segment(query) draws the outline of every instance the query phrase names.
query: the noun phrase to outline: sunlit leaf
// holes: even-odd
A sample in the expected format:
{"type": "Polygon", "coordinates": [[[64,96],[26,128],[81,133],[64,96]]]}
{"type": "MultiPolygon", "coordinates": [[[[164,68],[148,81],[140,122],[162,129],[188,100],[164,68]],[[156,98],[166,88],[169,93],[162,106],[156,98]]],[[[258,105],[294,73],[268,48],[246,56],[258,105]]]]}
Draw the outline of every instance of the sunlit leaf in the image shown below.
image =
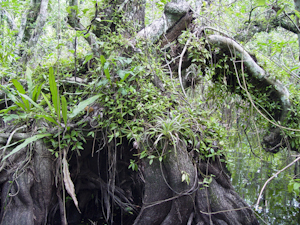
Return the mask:
{"type": "Polygon", "coordinates": [[[266,0],[256,0],[257,4],[260,5],[265,5],[266,4],[266,0]]]}
{"type": "Polygon", "coordinates": [[[300,12],[296,10],[294,10],[296,16],[300,19],[300,12]]]}
{"type": "Polygon", "coordinates": [[[106,61],[105,57],[102,55],[100,57],[101,64],[103,67],[106,61]]]}
{"type": "Polygon", "coordinates": [[[15,79],[12,79],[12,82],[15,87],[18,91],[19,92],[22,94],[25,94],[26,92],[22,85],[21,86],[20,82],[15,79]]]}
{"type": "Polygon", "coordinates": [[[84,60],[83,65],[87,63],[87,62],[93,58],[93,54],[88,54],[87,56],[86,54],[85,61],[84,60]]]}
{"type": "Polygon", "coordinates": [[[76,117],[78,114],[84,111],[85,107],[95,102],[100,96],[101,95],[96,95],[94,96],[93,96],[79,103],[78,105],[73,111],[70,115],[69,117],[72,118],[76,117]]]}

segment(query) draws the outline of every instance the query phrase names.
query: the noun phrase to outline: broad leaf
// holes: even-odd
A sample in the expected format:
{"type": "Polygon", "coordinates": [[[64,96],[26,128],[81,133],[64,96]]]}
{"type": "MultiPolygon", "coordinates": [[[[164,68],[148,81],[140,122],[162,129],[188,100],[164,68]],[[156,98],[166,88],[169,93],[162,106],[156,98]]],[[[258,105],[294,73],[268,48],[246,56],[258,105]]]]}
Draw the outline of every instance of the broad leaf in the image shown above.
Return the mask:
{"type": "Polygon", "coordinates": [[[83,63],[83,65],[93,58],[93,54],[88,54],[90,55],[86,55],[85,60],[83,63]]]}
{"type": "Polygon", "coordinates": [[[94,96],[89,98],[79,103],[78,105],[73,111],[70,115],[70,116],[68,117],[73,118],[79,114],[80,113],[84,111],[85,107],[95,102],[100,96],[101,95],[96,95],[94,96]]]}
{"type": "Polygon", "coordinates": [[[131,71],[123,70],[118,70],[117,73],[121,79],[121,81],[124,81],[130,74],[134,75],[135,74],[131,71]]]}
{"type": "Polygon", "coordinates": [[[12,79],[12,82],[15,87],[19,93],[20,91],[21,94],[25,94],[26,92],[22,85],[21,86],[20,82],[15,79],[12,79]]]}

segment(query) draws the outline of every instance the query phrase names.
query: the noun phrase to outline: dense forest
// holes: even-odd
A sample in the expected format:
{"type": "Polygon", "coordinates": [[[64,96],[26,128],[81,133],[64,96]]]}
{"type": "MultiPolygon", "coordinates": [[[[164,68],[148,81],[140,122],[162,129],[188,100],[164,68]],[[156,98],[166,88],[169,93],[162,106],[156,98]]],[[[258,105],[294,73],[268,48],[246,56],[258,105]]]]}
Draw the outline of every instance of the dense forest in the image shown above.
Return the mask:
{"type": "Polygon", "coordinates": [[[217,1],[185,0],[84,0],[57,1],[39,0],[0,0],[0,56],[1,94],[0,113],[0,224],[57,224],[184,225],[213,225],[300,224],[300,167],[299,163],[300,127],[300,83],[300,0],[234,0],[217,1]]]}

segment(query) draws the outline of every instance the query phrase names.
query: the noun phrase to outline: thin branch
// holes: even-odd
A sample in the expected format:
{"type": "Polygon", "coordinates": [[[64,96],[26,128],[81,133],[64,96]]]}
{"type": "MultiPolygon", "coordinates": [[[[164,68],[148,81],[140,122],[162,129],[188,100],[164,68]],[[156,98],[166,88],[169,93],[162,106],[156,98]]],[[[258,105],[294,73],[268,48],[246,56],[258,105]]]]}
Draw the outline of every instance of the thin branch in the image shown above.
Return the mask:
{"type": "Polygon", "coordinates": [[[183,86],[181,72],[182,63],[183,57],[187,49],[187,47],[191,39],[191,36],[187,41],[181,54],[180,57],[178,69],[178,74],[180,83],[183,93],[187,99],[187,96],[183,86]]]}
{"type": "MultiPolygon", "coordinates": [[[[10,14],[4,9],[3,9],[1,10],[0,11],[0,15],[2,15],[6,17],[7,19],[7,21],[11,30],[17,30],[17,26],[14,21],[10,14]]],[[[1,0],[0,3],[2,2],[1,0]]]]}
{"type": "Polygon", "coordinates": [[[256,202],[255,209],[257,210],[259,205],[260,199],[265,188],[268,183],[276,177],[282,172],[293,165],[295,163],[300,160],[300,155],[298,155],[296,159],[285,167],[277,172],[271,177],[266,181],[262,188],[258,197],[257,204],[256,202]]]}

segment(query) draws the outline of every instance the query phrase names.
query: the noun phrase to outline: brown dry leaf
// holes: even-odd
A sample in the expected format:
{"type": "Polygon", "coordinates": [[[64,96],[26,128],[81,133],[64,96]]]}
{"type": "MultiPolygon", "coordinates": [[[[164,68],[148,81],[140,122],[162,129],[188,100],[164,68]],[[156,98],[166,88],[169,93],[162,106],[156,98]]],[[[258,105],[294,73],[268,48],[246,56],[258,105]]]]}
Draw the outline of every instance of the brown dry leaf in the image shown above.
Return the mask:
{"type": "Polygon", "coordinates": [[[64,151],[63,158],[62,163],[63,161],[63,176],[65,187],[68,193],[72,198],[77,209],[78,209],[79,213],[81,213],[81,212],[78,206],[78,202],[76,197],[74,185],[71,179],[67,161],[66,156],[67,155],[65,149],[64,151]]]}

